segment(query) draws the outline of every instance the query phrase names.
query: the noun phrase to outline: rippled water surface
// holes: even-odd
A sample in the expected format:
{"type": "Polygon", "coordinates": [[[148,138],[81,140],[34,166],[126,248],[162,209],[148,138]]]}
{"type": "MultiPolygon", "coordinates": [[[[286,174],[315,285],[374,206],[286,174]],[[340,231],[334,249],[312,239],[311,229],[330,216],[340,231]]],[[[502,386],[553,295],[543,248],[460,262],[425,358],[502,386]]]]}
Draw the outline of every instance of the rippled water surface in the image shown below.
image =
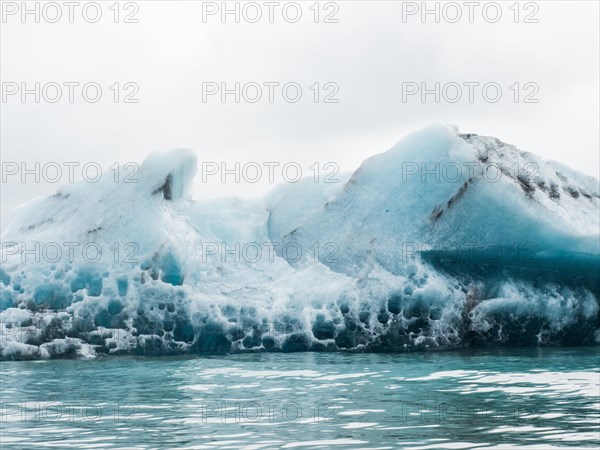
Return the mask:
{"type": "Polygon", "coordinates": [[[291,448],[380,448],[431,449],[484,448],[576,448],[600,446],[600,380],[598,347],[563,349],[522,349],[386,355],[305,353],[287,354],[250,354],[221,357],[151,358],[114,357],[91,360],[65,360],[1,363],[2,403],[1,448],[208,448],[251,449],[291,448]]]}

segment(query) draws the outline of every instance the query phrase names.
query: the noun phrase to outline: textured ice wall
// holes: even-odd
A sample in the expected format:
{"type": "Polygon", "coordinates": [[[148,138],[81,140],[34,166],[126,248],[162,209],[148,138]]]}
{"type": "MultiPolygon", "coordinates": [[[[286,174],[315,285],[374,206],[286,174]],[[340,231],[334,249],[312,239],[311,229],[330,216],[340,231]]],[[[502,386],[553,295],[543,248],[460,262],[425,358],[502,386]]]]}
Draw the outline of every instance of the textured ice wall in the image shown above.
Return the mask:
{"type": "Polygon", "coordinates": [[[0,351],[3,358],[59,357],[111,353],[161,354],[195,352],[335,350],[390,351],[457,348],[469,345],[575,345],[600,343],[598,312],[600,254],[598,181],[492,138],[460,134],[455,128],[437,125],[408,136],[389,151],[366,160],[358,170],[338,184],[315,183],[309,179],[276,188],[262,200],[224,199],[196,202],[189,198],[197,164],[195,153],[181,149],[149,156],[139,169],[135,183],[114,183],[113,179],[70,185],[51,197],[37,199],[21,207],[2,234],[2,266],[0,274],[0,351]]]}

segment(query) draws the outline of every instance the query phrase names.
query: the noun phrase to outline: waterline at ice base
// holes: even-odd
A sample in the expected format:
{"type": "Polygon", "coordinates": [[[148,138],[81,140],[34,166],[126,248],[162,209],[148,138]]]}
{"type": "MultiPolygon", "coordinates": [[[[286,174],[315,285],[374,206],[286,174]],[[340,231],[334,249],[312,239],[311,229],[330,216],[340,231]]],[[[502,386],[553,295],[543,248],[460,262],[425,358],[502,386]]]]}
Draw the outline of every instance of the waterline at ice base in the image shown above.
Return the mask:
{"type": "Polygon", "coordinates": [[[549,346],[600,345],[600,192],[598,180],[505,143],[496,138],[462,133],[452,126],[434,125],[406,137],[389,150],[368,159],[352,174],[338,176],[337,184],[309,178],[277,186],[263,198],[250,200],[236,198],[195,201],[190,198],[198,163],[196,153],[184,149],[150,155],[140,166],[135,183],[116,182],[111,176],[94,183],[83,181],[63,187],[53,196],[35,199],[16,210],[2,233],[0,354],[3,359],[56,358],[130,354],[144,355],[314,351],[387,352],[448,350],[482,346],[549,346]]]}

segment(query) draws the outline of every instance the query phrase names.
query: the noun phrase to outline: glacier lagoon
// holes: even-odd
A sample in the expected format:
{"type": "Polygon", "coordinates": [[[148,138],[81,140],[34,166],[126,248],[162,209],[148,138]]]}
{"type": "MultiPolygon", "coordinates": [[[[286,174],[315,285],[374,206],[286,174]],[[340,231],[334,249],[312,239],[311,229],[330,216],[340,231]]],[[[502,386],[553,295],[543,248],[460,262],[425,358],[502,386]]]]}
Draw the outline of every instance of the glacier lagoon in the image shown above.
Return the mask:
{"type": "Polygon", "coordinates": [[[353,173],[340,176],[340,183],[328,184],[307,179],[277,187],[262,199],[192,200],[190,194],[197,166],[196,154],[186,149],[150,155],[140,167],[136,183],[82,183],[66,186],[50,197],[36,199],[18,209],[2,233],[2,266],[0,270],[0,442],[13,448],[478,448],[595,448],[599,445],[600,347],[600,197],[598,181],[493,138],[460,133],[455,127],[436,125],[410,135],[386,152],[368,159],[353,173]]]}
{"type": "Polygon", "coordinates": [[[90,448],[273,449],[277,448],[404,449],[454,449],[459,448],[510,449],[599,448],[600,435],[598,347],[550,348],[531,347],[389,354],[303,353],[260,353],[219,356],[116,357],[104,356],[93,359],[6,361],[1,363],[2,402],[1,441],[5,448],[90,448]]]}

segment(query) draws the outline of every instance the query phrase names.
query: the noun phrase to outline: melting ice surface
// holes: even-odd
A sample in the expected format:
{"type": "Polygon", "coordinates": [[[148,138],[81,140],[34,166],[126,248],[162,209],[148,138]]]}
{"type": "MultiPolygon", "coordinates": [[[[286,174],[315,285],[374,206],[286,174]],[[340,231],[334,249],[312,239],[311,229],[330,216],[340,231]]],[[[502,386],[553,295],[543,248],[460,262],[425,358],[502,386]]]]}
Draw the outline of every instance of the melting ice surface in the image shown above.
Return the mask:
{"type": "Polygon", "coordinates": [[[165,354],[264,351],[397,351],[448,349],[487,345],[598,345],[600,341],[599,308],[600,286],[600,197],[598,181],[557,163],[549,162],[493,138],[461,133],[453,127],[437,125],[412,134],[386,152],[367,159],[352,175],[334,185],[308,179],[278,187],[262,199],[193,201],[190,196],[197,165],[196,154],[185,149],[150,155],[141,166],[134,183],[116,183],[109,176],[94,184],[82,182],[65,187],[51,197],[36,199],[18,209],[2,234],[2,258],[0,304],[1,358],[28,359],[101,354],[165,354]]]}

